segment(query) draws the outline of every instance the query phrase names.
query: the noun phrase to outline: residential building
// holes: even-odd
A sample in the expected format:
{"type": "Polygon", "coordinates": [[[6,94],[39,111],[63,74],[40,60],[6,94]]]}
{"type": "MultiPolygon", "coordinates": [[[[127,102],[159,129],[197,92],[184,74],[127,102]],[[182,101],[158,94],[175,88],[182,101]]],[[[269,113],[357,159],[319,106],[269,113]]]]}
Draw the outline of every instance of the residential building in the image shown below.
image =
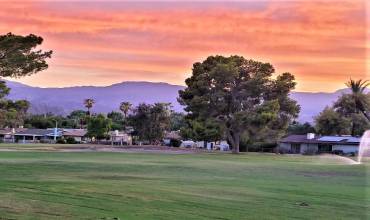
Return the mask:
{"type": "Polygon", "coordinates": [[[125,132],[116,130],[117,131],[113,131],[109,132],[109,137],[110,137],[109,141],[110,141],[112,145],[132,145],[132,139],[131,135],[130,135],[125,132]]]}
{"type": "Polygon", "coordinates": [[[47,143],[54,142],[55,139],[62,137],[63,132],[59,129],[23,129],[25,130],[18,131],[13,134],[15,142],[22,143],[38,143],[43,142],[47,143]]]}
{"type": "Polygon", "coordinates": [[[357,154],[361,138],[362,137],[344,136],[316,136],[312,133],[305,135],[290,135],[286,137],[279,141],[279,152],[298,154],[326,153],[332,153],[332,152],[348,154],[357,154]]]}
{"type": "Polygon", "coordinates": [[[73,138],[76,142],[80,143],[87,140],[84,138],[86,138],[87,130],[85,129],[67,129],[63,128],[62,131],[62,135],[65,139],[68,138],[73,138]]]}

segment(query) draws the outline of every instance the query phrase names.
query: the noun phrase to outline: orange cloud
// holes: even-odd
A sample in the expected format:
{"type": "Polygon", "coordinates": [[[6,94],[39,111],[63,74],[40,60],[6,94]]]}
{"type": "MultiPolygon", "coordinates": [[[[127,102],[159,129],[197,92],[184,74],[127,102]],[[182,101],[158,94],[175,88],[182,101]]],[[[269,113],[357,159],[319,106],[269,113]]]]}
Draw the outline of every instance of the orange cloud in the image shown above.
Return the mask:
{"type": "Polygon", "coordinates": [[[328,91],[343,87],[343,82],[351,78],[366,78],[366,53],[369,49],[366,39],[366,1],[327,1],[321,2],[313,1],[282,2],[272,1],[271,2],[207,3],[126,3],[118,2],[85,4],[81,3],[49,3],[45,2],[31,3],[3,3],[0,13],[0,31],[23,34],[34,33],[46,38],[43,47],[53,49],[55,54],[51,62],[51,68],[44,72],[21,80],[37,86],[56,86],[97,84],[104,85],[125,80],[137,80],[162,81],[179,84],[183,84],[184,80],[190,73],[192,63],[213,54],[239,54],[249,58],[270,62],[275,66],[278,72],[293,72],[298,80],[298,90],[309,91],[328,91]],[[58,82],[46,75],[58,75],[58,82]],[[73,73],[73,80],[69,80],[73,73]]]}

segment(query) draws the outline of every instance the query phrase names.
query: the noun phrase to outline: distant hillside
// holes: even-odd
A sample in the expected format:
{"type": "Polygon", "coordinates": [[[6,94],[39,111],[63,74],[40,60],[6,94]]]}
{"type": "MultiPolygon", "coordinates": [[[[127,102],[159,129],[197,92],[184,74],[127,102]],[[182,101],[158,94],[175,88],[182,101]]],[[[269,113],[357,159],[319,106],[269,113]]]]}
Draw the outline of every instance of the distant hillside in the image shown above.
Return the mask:
{"type": "MultiPolygon", "coordinates": [[[[29,110],[33,113],[42,113],[51,112],[64,115],[76,109],[84,109],[83,102],[84,98],[92,98],[97,101],[93,109],[94,112],[102,112],[106,113],[114,110],[118,110],[119,103],[123,101],[128,101],[136,105],[143,102],[149,103],[162,102],[171,102],[175,111],[182,111],[182,107],[177,101],[178,92],[184,86],[172,85],[165,83],[139,82],[124,82],[104,87],[87,86],[59,88],[41,88],[28,86],[17,82],[7,81],[7,85],[12,89],[9,98],[12,99],[25,99],[31,102],[32,108],[29,110]]],[[[303,122],[307,121],[311,122],[314,116],[318,114],[324,107],[332,104],[345,90],[339,90],[333,93],[321,93],[293,92],[290,96],[294,99],[301,105],[301,112],[299,120],[303,122]]]]}
{"type": "Polygon", "coordinates": [[[93,109],[93,112],[102,112],[106,113],[118,109],[120,102],[124,101],[128,101],[135,105],[144,102],[148,103],[163,102],[167,102],[172,103],[174,111],[181,111],[182,109],[177,101],[178,91],[184,87],[162,83],[138,82],[125,82],[104,87],[87,86],[60,88],[41,88],[28,86],[20,83],[7,81],[7,85],[12,89],[8,97],[11,99],[25,99],[31,102],[31,107],[30,111],[33,113],[39,113],[52,112],[58,114],[67,114],[72,111],[78,109],[84,109],[83,100],[87,98],[93,98],[96,102],[93,109]]]}

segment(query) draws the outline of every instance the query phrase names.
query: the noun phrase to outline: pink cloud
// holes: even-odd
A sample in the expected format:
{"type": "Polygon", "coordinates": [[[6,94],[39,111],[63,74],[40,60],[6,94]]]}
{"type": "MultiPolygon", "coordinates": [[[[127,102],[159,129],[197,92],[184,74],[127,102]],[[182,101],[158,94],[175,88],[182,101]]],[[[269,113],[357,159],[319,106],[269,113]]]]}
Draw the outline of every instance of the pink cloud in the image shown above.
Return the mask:
{"type": "Polygon", "coordinates": [[[366,43],[366,24],[365,1],[312,2],[308,1],[284,2],[273,1],[262,4],[250,3],[219,4],[197,3],[169,3],[164,7],[160,7],[154,3],[97,3],[90,5],[79,3],[4,3],[0,13],[0,31],[23,34],[32,33],[39,34],[45,38],[44,48],[54,49],[55,53],[50,69],[41,75],[22,79],[33,84],[38,83],[49,87],[56,83],[45,75],[57,70],[63,85],[84,84],[107,84],[127,79],[133,80],[164,81],[181,85],[190,72],[192,63],[213,54],[239,54],[247,57],[270,62],[277,67],[278,72],[290,71],[297,76],[299,90],[312,91],[334,90],[343,86],[343,82],[351,78],[366,78],[366,53],[369,49],[366,43]],[[77,73],[83,70],[88,75],[74,82],[68,79],[67,69],[75,73],[75,77],[80,78],[77,73]]]}

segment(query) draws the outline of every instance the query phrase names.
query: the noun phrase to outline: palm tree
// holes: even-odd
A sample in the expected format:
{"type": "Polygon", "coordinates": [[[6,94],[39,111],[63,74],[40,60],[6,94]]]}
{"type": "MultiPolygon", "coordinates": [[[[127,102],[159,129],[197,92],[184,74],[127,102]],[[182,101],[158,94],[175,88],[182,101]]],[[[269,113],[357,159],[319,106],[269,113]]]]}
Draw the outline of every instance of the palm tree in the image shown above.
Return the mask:
{"type": "Polygon", "coordinates": [[[360,79],[361,80],[354,81],[356,80],[349,79],[351,80],[344,84],[351,90],[351,94],[350,95],[355,105],[354,107],[357,113],[362,113],[370,122],[369,108],[370,103],[370,99],[368,94],[366,94],[366,89],[370,84],[370,82],[367,80],[364,81],[360,79]]]}
{"type": "Polygon", "coordinates": [[[84,100],[84,104],[87,109],[87,112],[89,116],[91,115],[90,110],[93,106],[95,104],[95,100],[91,98],[86,99],[84,100]]]}
{"type": "Polygon", "coordinates": [[[120,109],[123,113],[125,118],[127,118],[128,113],[130,110],[132,106],[133,105],[129,102],[121,102],[119,109],[120,107],[120,109]]]}

